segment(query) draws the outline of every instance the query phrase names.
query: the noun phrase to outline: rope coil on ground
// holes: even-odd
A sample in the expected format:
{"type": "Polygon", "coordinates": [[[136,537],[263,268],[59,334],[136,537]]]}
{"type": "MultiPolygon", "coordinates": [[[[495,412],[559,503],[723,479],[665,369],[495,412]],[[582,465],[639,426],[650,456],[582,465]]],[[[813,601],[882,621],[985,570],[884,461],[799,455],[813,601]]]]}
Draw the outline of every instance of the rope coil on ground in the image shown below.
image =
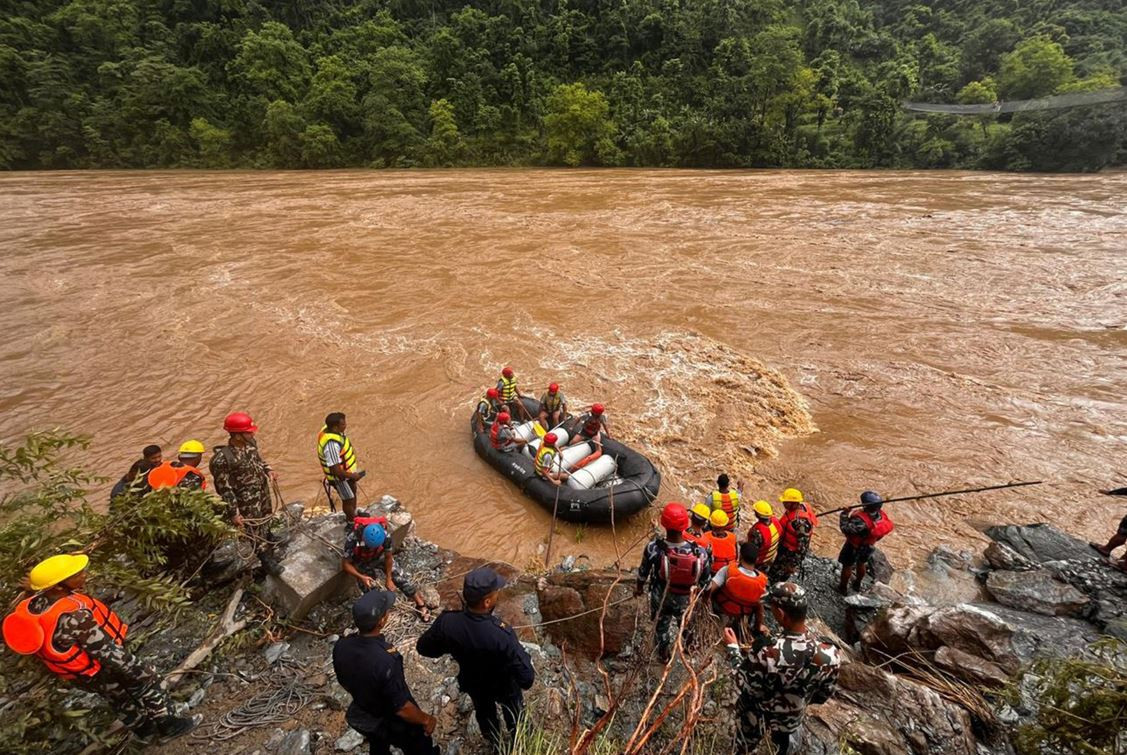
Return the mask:
{"type": "Polygon", "coordinates": [[[226,713],[216,722],[199,728],[191,735],[193,739],[220,741],[229,740],[252,728],[282,723],[291,719],[310,702],[314,692],[302,679],[303,665],[290,659],[281,659],[278,663],[281,672],[274,678],[282,678],[281,683],[256,695],[237,708],[226,713]]]}

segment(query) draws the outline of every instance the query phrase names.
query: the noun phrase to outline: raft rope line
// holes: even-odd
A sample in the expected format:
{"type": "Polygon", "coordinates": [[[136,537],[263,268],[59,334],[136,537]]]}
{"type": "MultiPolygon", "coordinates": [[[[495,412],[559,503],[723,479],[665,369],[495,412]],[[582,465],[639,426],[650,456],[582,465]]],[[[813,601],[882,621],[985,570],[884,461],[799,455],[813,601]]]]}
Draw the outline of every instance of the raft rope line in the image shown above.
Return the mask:
{"type": "Polygon", "coordinates": [[[259,693],[237,708],[226,713],[217,721],[196,730],[190,737],[200,740],[225,741],[232,739],[253,728],[282,723],[291,719],[308,704],[313,696],[313,689],[303,682],[304,663],[282,656],[277,663],[281,670],[274,678],[282,677],[283,681],[276,686],[259,693]]]}

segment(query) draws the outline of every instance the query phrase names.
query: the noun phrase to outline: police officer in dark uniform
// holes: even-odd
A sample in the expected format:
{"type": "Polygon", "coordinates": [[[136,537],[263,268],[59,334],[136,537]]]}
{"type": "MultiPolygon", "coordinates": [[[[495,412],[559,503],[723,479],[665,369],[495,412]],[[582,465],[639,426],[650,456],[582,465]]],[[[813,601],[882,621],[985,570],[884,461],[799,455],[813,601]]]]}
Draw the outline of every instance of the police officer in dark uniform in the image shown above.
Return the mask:
{"type": "Polygon", "coordinates": [[[458,683],[462,691],[471,697],[480,729],[495,753],[508,752],[515,738],[517,722],[523,711],[523,690],[530,689],[534,680],[534,672],[529,655],[518,640],[512,628],[493,615],[504,580],[498,573],[488,567],[480,567],[466,575],[463,589],[464,611],[445,611],[417,641],[417,649],[421,656],[436,658],[446,654],[452,655],[459,665],[458,683]],[[498,714],[499,705],[507,727],[507,734],[503,739],[498,714]]]}
{"type": "Polygon", "coordinates": [[[333,665],[338,681],[354,697],[346,713],[346,723],[368,739],[370,755],[388,755],[390,746],[395,745],[406,755],[440,755],[431,738],[437,719],[419,709],[405,681],[402,657],[381,635],[388,613],[396,599],[394,593],[373,589],[358,599],[353,606],[353,618],[360,633],[339,639],[333,649],[333,665]]]}

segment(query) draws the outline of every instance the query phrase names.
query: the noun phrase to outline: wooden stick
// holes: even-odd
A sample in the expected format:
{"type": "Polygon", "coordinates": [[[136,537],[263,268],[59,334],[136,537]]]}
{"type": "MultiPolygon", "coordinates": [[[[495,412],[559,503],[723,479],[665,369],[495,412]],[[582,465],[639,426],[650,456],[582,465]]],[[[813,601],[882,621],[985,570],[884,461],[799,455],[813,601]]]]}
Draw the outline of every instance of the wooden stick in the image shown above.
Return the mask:
{"type": "Polygon", "coordinates": [[[177,685],[186,672],[193,669],[205,660],[218,645],[225,639],[246,627],[249,620],[245,619],[234,621],[234,614],[244,593],[244,588],[239,587],[232,595],[222,616],[220,624],[207,640],[189,654],[185,660],[175,669],[166,676],[162,685],[166,689],[170,689],[177,685]]]}

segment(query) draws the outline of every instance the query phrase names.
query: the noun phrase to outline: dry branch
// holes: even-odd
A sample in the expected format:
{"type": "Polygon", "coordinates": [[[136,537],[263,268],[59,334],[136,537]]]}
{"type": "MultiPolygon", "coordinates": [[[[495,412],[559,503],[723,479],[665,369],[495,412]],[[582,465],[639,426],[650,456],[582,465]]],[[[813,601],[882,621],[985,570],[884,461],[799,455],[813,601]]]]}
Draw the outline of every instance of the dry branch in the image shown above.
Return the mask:
{"type": "Polygon", "coordinates": [[[245,590],[240,587],[232,595],[222,616],[220,624],[204,642],[187,656],[181,664],[166,676],[163,685],[166,689],[170,689],[177,685],[187,671],[193,669],[205,660],[223,640],[245,628],[248,622],[245,618],[238,621],[234,621],[234,616],[245,590]]]}

